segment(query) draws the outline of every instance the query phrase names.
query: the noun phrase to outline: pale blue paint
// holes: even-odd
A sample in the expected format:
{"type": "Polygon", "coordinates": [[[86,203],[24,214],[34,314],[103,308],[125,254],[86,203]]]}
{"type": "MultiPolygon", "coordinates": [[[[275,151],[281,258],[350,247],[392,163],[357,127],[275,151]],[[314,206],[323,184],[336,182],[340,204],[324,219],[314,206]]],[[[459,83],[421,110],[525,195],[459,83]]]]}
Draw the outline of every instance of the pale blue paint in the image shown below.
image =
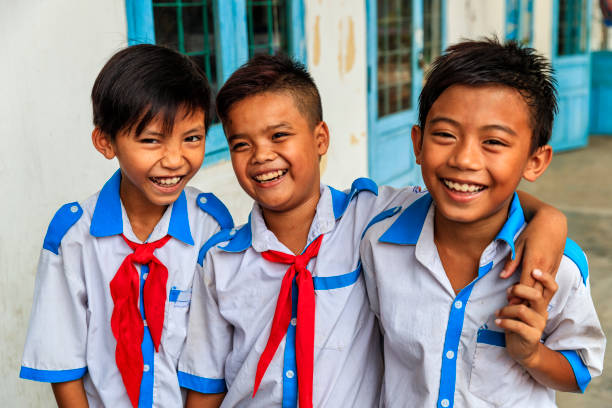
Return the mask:
{"type": "MultiPolygon", "coordinates": [[[[590,92],[590,71],[591,57],[588,48],[590,33],[590,28],[588,22],[586,27],[587,49],[583,54],[565,55],[558,55],[559,6],[559,0],[555,0],[553,6],[552,64],[556,71],[558,84],[558,97],[559,111],[555,119],[552,138],[550,143],[555,151],[559,151],[582,147],[588,145],[590,92]]],[[[587,22],[591,21],[592,2],[586,0],[587,8],[587,22]]]]}
{"type": "Polygon", "coordinates": [[[132,45],[145,43],[150,44],[155,44],[155,37],[153,17],[153,13],[152,0],[125,0],[126,9],[127,31],[127,35],[128,45],[132,45]]]}
{"type": "Polygon", "coordinates": [[[603,134],[612,135],[612,116],[610,113],[610,106],[612,106],[612,51],[600,51],[591,53],[591,94],[590,125],[589,129],[591,134],[603,134]]]}

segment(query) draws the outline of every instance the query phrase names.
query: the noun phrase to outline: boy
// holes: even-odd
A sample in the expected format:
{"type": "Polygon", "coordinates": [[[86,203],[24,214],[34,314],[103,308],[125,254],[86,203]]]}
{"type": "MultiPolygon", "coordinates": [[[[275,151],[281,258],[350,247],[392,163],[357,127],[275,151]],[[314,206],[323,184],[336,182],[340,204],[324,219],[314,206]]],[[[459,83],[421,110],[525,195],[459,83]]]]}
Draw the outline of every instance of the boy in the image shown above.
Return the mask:
{"type": "Polygon", "coordinates": [[[217,109],[228,140],[233,168],[240,185],[255,201],[248,223],[226,235],[228,241],[202,249],[208,250],[194,282],[194,302],[190,312],[189,332],[179,364],[180,385],[190,389],[186,406],[218,407],[222,400],[225,407],[266,406],[301,407],[372,407],[378,404],[382,372],[380,338],[373,314],[369,311],[357,247],[370,216],[394,201],[403,201],[411,190],[380,189],[369,179],[357,179],[348,193],[320,184],[319,159],[328,149],[329,131],[323,119],[319,93],[311,77],[300,64],[280,56],[258,56],[236,71],[223,86],[217,97],[217,109]]]}
{"type": "Polygon", "coordinates": [[[94,126],[92,140],[96,149],[108,159],[117,158],[120,168],[98,193],[81,202],[74,202],[61,207],[51,222],[45,238],[39,264],[32,312],[20,376],[27,379],[50,382],[59,406],[82,407],[122,407],[181,406],[183,402],[176,371],[179,353],[184,342],[192,281],[199,249],[217,230],[234,226],[229,213],[217,198],[185,186],[201,166],[204,157],[205,135],[210,121],[211,91],[203,72],[188,58],[166,48],[150,45],[138,45],[120,51],[109,60],[96,79],[92,92],[94,126]]]}
{"type": "Polygon", "coordinates": [[[537,407],[555,406],[553,389],[583,392],[591,377],[601,374],[605,341],[589,293],[586,259],[576,244],[569,240],[557,276],[559,291],[551,275],[535,271],[532,275],[545,287],[543,292],[521,284],[514,286],[497,278],[503,259],[515,250],[515,238],[524,226],[524,217],[515,190],[521,178],[532,181],[542,174],[550,162],[552,151],[548,145],[556,104],[554,82],[550,65],[532,50],[513,43],[502,45],[495,40],[462,42],[453,46],[435,62],[420,96],[419,125],[412,128],[413,145],[429,194],[414,194],[404,203],[404,210],[375,225],[367,232],[360,248],[370,303],[379,320],[384,339],[385,374],[381,405],[391,407],[417,406],[458,407],[508,406],[537,407]],[[528,303],[505,306],[506,295],[520,298],[528,303]]]}

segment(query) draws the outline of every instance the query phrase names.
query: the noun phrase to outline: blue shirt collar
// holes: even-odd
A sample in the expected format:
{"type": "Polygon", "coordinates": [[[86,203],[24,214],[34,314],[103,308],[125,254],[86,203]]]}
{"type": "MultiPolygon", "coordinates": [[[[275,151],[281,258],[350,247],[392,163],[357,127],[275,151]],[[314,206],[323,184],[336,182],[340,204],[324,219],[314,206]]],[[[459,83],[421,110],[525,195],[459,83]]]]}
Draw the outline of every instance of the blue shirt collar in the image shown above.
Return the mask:
{"type": "MultiPolygon", "coordinates": [[[[116,235],[123,233],[123,227],[122,206],[119,193],[120,189],[121,175],[120,170],[117,170],[111,178],[104,185],[99,194],[91,221],[90,232],[92,236],[101,237],[116,235]]],[[[167,233],[173,237],[189,245],[193,245],[194,241],[191,234],[189,223],[186,197],[184,190],[167,211],[171,211],[171,214],[167,233]]]]}
{"type": "MultiPolygon", "coordinates": [[[[431,195],[428,193],[417,200],[404,210],[391,225],[382,235],[378,240],[382,242],[404,245],[416,245],[420,235],[428,212],[432,201],[431,195]]],[[[506,242],[512,251],[512,257],[514,260],[515,254],[514,239],[523,226],[525,222],[524,214],[522,210],[518,196],[515,191],[512,199],[507,220],[497,235],[495,240],[501,240],[506,242]]]]}

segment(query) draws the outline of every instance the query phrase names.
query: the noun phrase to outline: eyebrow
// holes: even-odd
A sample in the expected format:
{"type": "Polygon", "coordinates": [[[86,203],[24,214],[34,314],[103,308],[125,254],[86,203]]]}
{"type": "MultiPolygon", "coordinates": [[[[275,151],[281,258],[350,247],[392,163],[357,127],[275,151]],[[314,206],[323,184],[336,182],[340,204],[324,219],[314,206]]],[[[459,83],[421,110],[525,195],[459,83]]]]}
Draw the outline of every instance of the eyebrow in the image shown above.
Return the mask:
{"type": "MultiPolygon", "coordinates": [[[[281,122],[279,123],[270,125],[265,127],[264,130],[267,131],[274,130],[280,128],[287,128],[292,129],[292,127],[289,123],[285,122],[281,122]]],[[[239,138],[243,138],[247,137],[246,135],[241,133],[236,133],[238,134],[234,134],[230,135],[227,139],[229,143],[230,142],[234,140],[239,138]]]]}
{"type": "MultiPolygon", "coordinates": [[[[498,130],[516,136],[516,132],[511,128],[500,124],[489,124],[491,125],[486,125],[480,128],[482,130],[498,130]]],[[[461,127],[461,124],[455,120],[450,118],[440,116],[442,117],[438,117],[432,118],[429,122],[430,125],[441,122],[445,122],[449,123],[454,126],[461,127]]]]}

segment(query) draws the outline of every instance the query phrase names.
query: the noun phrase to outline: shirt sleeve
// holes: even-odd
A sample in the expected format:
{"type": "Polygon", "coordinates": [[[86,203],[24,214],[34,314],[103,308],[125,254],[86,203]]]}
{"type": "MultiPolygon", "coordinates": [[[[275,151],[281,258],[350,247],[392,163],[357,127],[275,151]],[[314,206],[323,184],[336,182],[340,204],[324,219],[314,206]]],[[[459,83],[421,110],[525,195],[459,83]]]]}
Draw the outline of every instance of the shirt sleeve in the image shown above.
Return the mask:
{"type": "Polygon", "coordinates": [[[189,322],[186,340],[179,362],[179,386],[203,393],[219,393],[227,391],[224,375],[225,371],[225,361],[232,348],[233,327],[223,318],[220,312],[215,286],[215,282],[211,257],[208,252],[202,267],[198,266],[193,285],[192,302],[189,317],[189,322]]]}
{"type": "Polygon", "coordinates": [[[551,301],[549,308],[549,317],[545,331],[546,336],[544,344],[551,349],[561,352],[568,360],[572,368],[581,391],[585,390],[592,377],[601,376],[606,340],[596,313],[591,296],[589,278],[583,279],[576,265],[568,258],[564,256],[557,277],[559,289],[551,301]]]}
{"type": "Polygon", "coordinates": [[[86,372],[87,310],[87,297],[84,279],[80,270],[70,270],[65,262],[66,252],[75,251],[77,244],[61,245],[57,254],[47,249],[42,250],[37,271],[33,303],[20,374],[20,378],[52,383],[69,381],[81,378],[86,372]]]}
{"type": "Polygon", "coordinates": [[[370,307],[378,319],[380,314],[378,290],[374,273],[372,249],[372,244],[370,241],[371,234],[366,234],[360,245],[360,257],[362,265],[362,271],[364,279],[370,307]]]}

